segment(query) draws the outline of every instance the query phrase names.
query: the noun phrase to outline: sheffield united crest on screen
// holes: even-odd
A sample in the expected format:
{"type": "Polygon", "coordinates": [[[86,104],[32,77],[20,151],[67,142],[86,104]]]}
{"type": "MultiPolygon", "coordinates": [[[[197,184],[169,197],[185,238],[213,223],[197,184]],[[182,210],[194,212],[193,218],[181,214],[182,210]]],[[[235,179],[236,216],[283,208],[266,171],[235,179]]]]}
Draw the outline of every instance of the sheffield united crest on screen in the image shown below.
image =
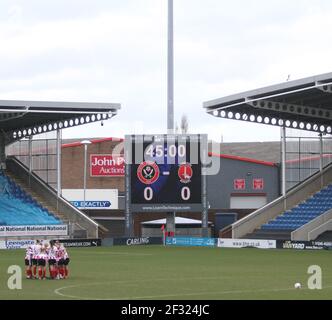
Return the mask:
{"type": "Polygon", "coordinates": [[[151,184],[155,182],[156,182],[159,177],[159,169],[158,165],[154,162],[148,161],[144,161],[138,166],[137,171],[137,176],[140,181],[145,184],[151,184]]]}

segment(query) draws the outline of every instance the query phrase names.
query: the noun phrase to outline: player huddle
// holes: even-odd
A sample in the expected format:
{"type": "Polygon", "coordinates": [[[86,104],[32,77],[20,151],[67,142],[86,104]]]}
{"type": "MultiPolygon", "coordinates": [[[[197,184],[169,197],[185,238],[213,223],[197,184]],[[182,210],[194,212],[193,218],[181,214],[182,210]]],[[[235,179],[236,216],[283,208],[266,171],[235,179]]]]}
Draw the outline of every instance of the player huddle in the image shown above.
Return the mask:
{"type": "Polygon", "coordinates": [[[70,260],[66,249],[59,241],[55,241],[51,240],[49,244],[47,243],[43,244],[40,240],[36,240],[36,243],[26,249],[25,261],[26,271],[26,277],[29,279],[46,279],[46,267],[48,263],[50,279],[63,279],[67,278],[69,273],[68,266],[70,260]]]}

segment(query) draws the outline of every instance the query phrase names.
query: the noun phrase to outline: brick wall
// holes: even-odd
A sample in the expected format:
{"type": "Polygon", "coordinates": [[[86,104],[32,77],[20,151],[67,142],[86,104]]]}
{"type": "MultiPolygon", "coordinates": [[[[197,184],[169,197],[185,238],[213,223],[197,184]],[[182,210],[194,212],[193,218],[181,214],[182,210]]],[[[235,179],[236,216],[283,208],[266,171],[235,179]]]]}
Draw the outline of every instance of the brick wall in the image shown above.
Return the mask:
{"type": "MultiPolygon", "coordinates": [[[[79,145],[77,146],[62,147],[62,189],[82,189],[84,184],[84,145],[79,145]]],[[[90,167],[89,163],[91,154],[110,154],[115,146],[119,144],[119,142],[109,141],[102,141],[104,142],[89,144],[87,150],[87,183],[86,185],[88,189],[118,189],[120,193],[124,191],[124,177],[90,177],[90,167]]]]}

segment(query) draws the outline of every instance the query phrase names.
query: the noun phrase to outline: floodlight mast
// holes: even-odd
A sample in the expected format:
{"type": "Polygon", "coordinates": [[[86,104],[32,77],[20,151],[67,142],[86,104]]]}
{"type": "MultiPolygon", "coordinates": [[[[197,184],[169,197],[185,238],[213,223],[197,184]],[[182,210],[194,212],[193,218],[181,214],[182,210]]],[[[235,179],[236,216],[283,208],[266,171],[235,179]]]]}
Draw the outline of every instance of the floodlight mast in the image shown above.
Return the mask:
{"type": "MultiPolygon", "coordinates": [[[[174,61],[174,57],[173,50],[174,52],[173,43],[173,0],[168,0],[168,49],[167,72],[167,134],[174,134],[174,61]]],[[[168,212],[166,216],[166,230],[172,234],[170,235],[175,235],[175,212],[168,212]]]]}
{"type": "Polygon", "coordinates": [[[167,80],[167,126],[168,134],[174,134],[174,64],[173,59],[174,61],[173,48],[173,0],[168,0],[168,47],[167,80]]]}

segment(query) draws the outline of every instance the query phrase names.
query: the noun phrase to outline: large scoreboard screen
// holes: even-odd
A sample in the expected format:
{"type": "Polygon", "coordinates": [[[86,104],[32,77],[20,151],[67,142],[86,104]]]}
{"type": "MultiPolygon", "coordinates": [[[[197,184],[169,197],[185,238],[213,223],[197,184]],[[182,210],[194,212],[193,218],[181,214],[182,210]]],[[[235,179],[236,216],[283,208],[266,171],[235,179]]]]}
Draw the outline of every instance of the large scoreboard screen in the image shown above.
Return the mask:
{"type": "Polygon", "coordinates": [[[132,212],[167,212],[171,211],[180,212],[202,211],[202,163],[201,158],[202,152],[207,152],[203,146],[206,141],[206,135],[200,135],[136,135],[126,136],[126,200],[132,212]]]}

